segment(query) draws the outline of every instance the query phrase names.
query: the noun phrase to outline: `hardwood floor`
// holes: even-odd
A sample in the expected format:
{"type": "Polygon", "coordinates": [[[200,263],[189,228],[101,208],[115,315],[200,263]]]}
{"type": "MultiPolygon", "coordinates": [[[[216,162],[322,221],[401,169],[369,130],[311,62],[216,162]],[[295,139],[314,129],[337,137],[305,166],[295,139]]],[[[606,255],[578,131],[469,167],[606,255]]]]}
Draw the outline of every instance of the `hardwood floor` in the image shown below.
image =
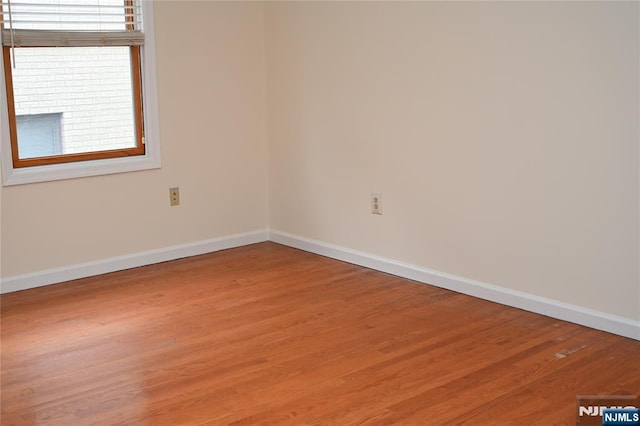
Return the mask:
{"type": "Polygon", "coordinates": [[[387,425],[392,424],[438,425],[465,424],[576,424],[576,395],[601,394],[640,394],[640,342],[481,300],[270,243],[265,243],[1,296],[1,425],[89,425],[138,424],[142,425],[357,424],[387,425]]]}

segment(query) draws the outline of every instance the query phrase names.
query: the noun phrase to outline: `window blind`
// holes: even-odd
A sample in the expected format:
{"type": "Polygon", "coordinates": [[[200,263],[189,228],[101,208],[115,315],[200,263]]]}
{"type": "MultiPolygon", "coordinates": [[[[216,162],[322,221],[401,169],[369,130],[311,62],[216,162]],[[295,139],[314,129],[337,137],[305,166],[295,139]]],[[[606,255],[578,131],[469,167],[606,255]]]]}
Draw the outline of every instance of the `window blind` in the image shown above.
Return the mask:
{"type": "Polygon", "coordinates": [[[2,45],[18,47],[113,46],[135,46],[144,44],[144,35],[142,29],[142,8],[139,0],[2,0],[2,45]]]}

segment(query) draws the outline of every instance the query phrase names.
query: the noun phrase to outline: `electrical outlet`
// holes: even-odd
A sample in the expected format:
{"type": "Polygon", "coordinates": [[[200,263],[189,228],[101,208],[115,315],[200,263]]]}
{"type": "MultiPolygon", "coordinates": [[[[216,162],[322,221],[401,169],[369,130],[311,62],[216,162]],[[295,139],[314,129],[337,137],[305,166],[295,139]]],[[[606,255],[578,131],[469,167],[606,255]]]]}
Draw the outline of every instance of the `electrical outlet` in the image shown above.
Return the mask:
{"type": "Polygon", "coordinates": [[[382,198],[381,200],[382,195],[381,193],[377,193],[373,192],[375,193],[371,193],[371,213],[373,214],[382,215],[382,198]]]}
{"type": "Polygon", "coordinates": [[[174,188],[169,188],[170,202],[170,206],[176,206],[180,204],[179,192],[179,188],[177,187],[172,187],[174,188]]]}

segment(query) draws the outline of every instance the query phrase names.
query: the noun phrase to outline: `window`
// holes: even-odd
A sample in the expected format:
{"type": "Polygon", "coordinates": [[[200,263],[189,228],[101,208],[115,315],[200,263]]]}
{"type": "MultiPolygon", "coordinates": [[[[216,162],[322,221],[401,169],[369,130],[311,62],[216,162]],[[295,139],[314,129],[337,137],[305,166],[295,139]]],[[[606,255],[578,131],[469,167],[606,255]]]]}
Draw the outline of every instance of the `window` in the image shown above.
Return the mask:
{"type": "Polygon", "coordinates": [[[153,44],[150,19],[151,2],[135,0],[3,0],[1,7],[4,91],[2,130],[2,159],[4,184],[11,184],[135,170],[159,167],[155,97],[155,79],[153,59],[153,44]]]}
{"type": "Polygon", "coordinates": [[[16,115],[17,133],[22,136],[23,143],[19,146],[21,158],[29,158],[49,156],[62,154],[62,146],[61,125],[62,113],[52,113],[48,114],[40,114],[16,115]]]}

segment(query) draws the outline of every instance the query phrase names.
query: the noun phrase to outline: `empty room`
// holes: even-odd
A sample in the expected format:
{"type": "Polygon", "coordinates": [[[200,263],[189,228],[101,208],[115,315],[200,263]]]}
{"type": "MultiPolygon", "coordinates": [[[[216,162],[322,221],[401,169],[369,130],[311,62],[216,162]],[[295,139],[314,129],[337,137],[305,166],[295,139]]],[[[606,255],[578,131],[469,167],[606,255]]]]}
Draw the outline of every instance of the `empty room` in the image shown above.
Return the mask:
{"type": "Polygon", "coordinates": [[[640,2],[634,1],[354,1],[2,0],[2,81],[0,85],[0,314],[0,423],[4,425],[353,425],[572,425],[639,424],[640,408],[640,2]]]}

